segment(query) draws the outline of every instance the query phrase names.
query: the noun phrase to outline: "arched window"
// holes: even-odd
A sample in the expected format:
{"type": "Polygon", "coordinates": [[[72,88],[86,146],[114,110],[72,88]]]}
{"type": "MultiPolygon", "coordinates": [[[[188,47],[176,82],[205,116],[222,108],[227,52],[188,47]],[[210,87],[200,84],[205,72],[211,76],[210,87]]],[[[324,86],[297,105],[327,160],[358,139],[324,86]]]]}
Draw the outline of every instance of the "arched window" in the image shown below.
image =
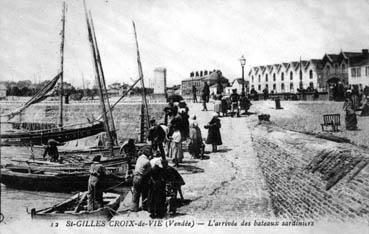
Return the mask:
{"type": "Polygon", "coordinates": [[[273,90],[276,90],[276,84],[274,82],[273,86],[273,90]]]}
{"type": "Polygon", "coordinates": [[[294,87],[293,83],[290,83],[290,92],[293,92],[294,91],[294,87]]]}
{"type": "Polygon", "coordinates": [[[290,75],[290,80],[293,80],[293,72],[291,70],[290,75]]]}
{"type": "Polygon", "coordinates": [[[268,74],[266,74],[265,77],[265,81],[268,82],[268,74]]]}
{"type": "Polygon", "coordinates": [[[254,81],[254,76],[252,74],[252,84],[254,81]]]}
{"type": "Polygon", "coordinates": [[[261,80],[261,78],[259,74],[258,76],[258,82],[262,81],[261,80]]]}
{"type": "Polygon", "coordinates": [[[284,72],[282,72],[281,75],[281,81],[284,81],[284,72]]]}
{"type": "Polygon", "coordinates": [[[311,70],[310,69],[309,74],[310,79],[314,78],[313,77],[313,71],[311,70]]]}
{"type": "Polygon", "coordinates": [[[345,64],[342,64],[342,70],[344,71],[346,67],[345,68],[345,64]]]}
{"type": "Polygon", "coordinates": [[[310,88],[314,89],[314,83],[312,82],[310,82],[309,85],[310,88]]]}
{"type": "Polygon", "coordinates": [[[273,81],[276,81],[276,76],[274,72],[273,77],[273,81]]]}
{"type": "Polygon", "coordinates": [[[283,82],[281,85],[281,91],[284,92],[285,90],[285,86],[283,82]]]}

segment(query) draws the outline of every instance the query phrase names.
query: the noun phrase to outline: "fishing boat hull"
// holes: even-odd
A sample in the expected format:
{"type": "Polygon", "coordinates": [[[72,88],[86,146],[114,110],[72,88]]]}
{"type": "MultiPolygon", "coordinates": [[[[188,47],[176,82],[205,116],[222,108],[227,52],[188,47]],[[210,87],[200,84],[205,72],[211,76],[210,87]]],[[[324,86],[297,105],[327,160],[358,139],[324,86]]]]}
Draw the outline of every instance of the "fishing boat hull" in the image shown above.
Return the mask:
{"type": "Polygon", "coordinates": [[[18,146],[26,145],[24,146],[33,145],[43,145],[47,144],[48,140],[53,139],[61,143],[74,140],[79,139],[98,134],[99,133],[105,131],[103,123],[99,121],[99,123],[90,126],[79,128],[67,129],[69,128],[61,129],[53,129],[37,131],[23,132],[19,132],[5,133],[1,134],[2,145],[20,145],[18,146]]]}
{"type": "Polygon", "coordinates": [[[83,199],[82,211],[77,211],[75,210],[79,203],[81,198],[85,194],[79,193],[73,196],[69,199],[53,206],[53,207],[48,208],[40,210],[32,209],[31,214],[32,219],[53,220],[110,220],[116,212],[119,207],[121,199],[121,195],[116,193],[104,193],[103,196],[104,203],[104,207],[98,209],[93,211],[87,211],[86,199],[82,198],[83,199]]]}
{"type": "MultiPolygon", "coordinates": [[[[1,171],[1,175],[0,179],[2,184],[6,185],[7,187],[12,188],[36,191],[65,192],[79,191],[83,191],[87,190],[89,176],[90,176],[88,172],[62,172],[34,171],[30,171],[25,168],[14,168],[10,169],[2,168],[1,171]]],[[[132,178],[113,176],[115,175],[110,175],[105,178],[103,182],[105,189],[111,188],[112,189],[116,189],[119,187],[130,186],[132,182],[132,178]]]]}

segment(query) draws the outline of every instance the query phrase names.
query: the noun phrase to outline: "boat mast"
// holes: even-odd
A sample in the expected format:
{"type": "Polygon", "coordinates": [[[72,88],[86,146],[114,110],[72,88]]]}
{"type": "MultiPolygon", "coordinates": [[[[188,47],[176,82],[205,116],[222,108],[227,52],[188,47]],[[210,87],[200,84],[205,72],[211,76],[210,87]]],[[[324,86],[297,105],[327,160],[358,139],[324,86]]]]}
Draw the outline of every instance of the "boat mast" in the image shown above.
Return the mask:
{"type": "MultiPolygon", "coordinates": [[[[97,43],[94,25],[93,20],[91,14],[91,12],[89,12],[89,15],[91,23],[91,27],[92,31],[93,39],[95,43],[96,52],[98,65],[99,65],[100,75],[103,91],[105,93],[106,97],[104,100],[104,104],[106,98],[106,102],[109,115],[111,122],[112,131],[115,135],[116,133],[116,131],[113,117],[112,112],[111,105],[110,107],[109,97],[107,92],[105,78],[101,60],[99,49],[97,43]]],[[[110,143],[117,145],[118,145],[117,138],[118,137],[111,137],[112,140],[114,140],[110,143]]],[[[108,134],[110,135],[111,133],[109,132],[108,134]]]]}
{"type": "MultiPolygon", "coordinates": [[[[143,119],[145,120],[141,122],[143,123],[142,125],[146,124],[148,130],[149,126],[149,117],[147,101],[146,96],[146,92],[144,83],[144,79],[142,66],[140,58],[140,55],[138,43],[136,29],[134,21],[132,21],[134,32],[136,46],[137,54],[137,58],[138,68],[139,78],[141,79],[142,91],[142,100],[144,109],[145,109],[141,114],[143,119]],[[146,118],[143,116],[146,115],[146,118]]],[[[144,126],[142,126],[141,133],[141,140],[143,143],[144,139],[144,126]]]]}
{"type": "Polygon", "coordinates": [[[61,37],[62,39],[60,49],[61,62],[60,67],[60,87],[59,91],[60,95],[59,116],[59,127],[62,128],[63,126],[63,86],[63,82],[64,58],[64,49],[65,31],[65,18],[66,8],[66,4],[67,3],[63,2],[62,21],[62,26],[61,37]]]}
{"type": "Polygon", "coordinates": [[[110,134],[110,129],[107,116],[107,113],[104,101],[104,96],[103,92],[99,66],[97,61],[96,46],[96,41],[94,41],[94,39],[91,26],[91,19],[89,19],[86,6],[85,1],[84,2],[86,20],[88,31],[88,35],[92,51],[93,58],[93,62],[95,69],[95,74],[96,78],[99,88],[99,94],[101,103],[102,115],[104,120],[105,130],[107,134],[108,138],[108,142],[110,149],[112,157],[113,155],[113,142],[112,138],[110,134]]]}

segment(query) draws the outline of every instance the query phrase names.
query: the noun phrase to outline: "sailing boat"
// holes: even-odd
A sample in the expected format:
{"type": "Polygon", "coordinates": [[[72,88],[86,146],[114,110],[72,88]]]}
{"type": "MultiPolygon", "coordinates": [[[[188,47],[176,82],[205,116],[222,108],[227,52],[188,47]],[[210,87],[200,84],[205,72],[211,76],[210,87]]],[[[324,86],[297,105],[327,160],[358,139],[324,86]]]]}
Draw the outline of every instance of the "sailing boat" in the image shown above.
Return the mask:
{"type": "MultiPolygon", "coordinates": [[[[102,121],[95,120],[91,123],[87,123],[64,126],[63,121],[63,81],[64,59],[64,50],[65,28],[65,21],[66,5],[64,1],[63,5],[61,38],[62,36],[60,51],[61,56],[60,71],[58,75],[56,76],[49,82],[27,102],[23,106],[12,112],[1,116],[15,117],[14,116],[20,113],[31,105],[42,101],[47,97],[47,93],[51,91],[55,86],[59,79],[60,85],[60,94],[59,117],[59,126],[53,128],[37,130],[17,132],[6,132],[1,134],[1,145],[39,145],[46,144],[51,138],[61,143],[91,136],[107,130],[102,121]]],[[[40,126],[54,126],[51,124],[40,124],[40,126]]],[[[23,125],[31,125],[35,123],[25,124],[23,125]]],[[[115,131],[114,127],[112,130],[115,131]]]]}

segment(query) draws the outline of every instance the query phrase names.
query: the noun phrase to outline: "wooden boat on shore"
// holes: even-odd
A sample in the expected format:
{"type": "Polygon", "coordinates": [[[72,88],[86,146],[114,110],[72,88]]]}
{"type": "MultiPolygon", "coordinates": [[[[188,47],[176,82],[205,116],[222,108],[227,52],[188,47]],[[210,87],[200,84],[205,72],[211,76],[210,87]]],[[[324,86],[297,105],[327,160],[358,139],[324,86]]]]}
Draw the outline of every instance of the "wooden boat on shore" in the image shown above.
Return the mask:
{"type": "Polygon", "coordinates": [[[103,193],[103,201],[104,205],[103,207],[93,211],[87,211],[87,192],[82,193],[77,193],[67,200],[48,208],[37,210],[33,208],[30,213],[32,219],[41,219],[58,220],[62,219],[75,220],[110,220],[114,215],[119,207],[121,195],[116,193],[103,193]]]}
{"type": "Polygon", "coordinates": [[[24,146],[33,145],[46,145],[49,139],[53,139],[61,143],[74,140],[79,139],[98,134],[99,133],[105,131],[103,122],[99,122],[95,124],[87,124],[89,125],[84,127],[78,128],[68,128],[66,127],[62,129],[58,128],[53,129],[41,130],[25,132],[13,132],[5,133],[7,132],[1,134],[1,139],[2,139],[1,143],[3,146],[10,145],[24,146]]]}
{"type": "MultiPolygon", "coordinates": [[[[90,174],[88,171],[78,171],[80,170],[68,171],[58,170],[52,171],[32,169],[21,167],[14,167],[10,168],[1,168],[1,183],[7,186],[7,187],[21,189],[37,191],[63,192],[82,191],[87,190],[88,181],[90,174]]],[[[109,174],[103,179],[104,188],[107,190],[111,189],[112,190],[119,187],[130,186],[132,183],[132,177],[125,175],[119,176],[115,174],[109,174]]]]}

